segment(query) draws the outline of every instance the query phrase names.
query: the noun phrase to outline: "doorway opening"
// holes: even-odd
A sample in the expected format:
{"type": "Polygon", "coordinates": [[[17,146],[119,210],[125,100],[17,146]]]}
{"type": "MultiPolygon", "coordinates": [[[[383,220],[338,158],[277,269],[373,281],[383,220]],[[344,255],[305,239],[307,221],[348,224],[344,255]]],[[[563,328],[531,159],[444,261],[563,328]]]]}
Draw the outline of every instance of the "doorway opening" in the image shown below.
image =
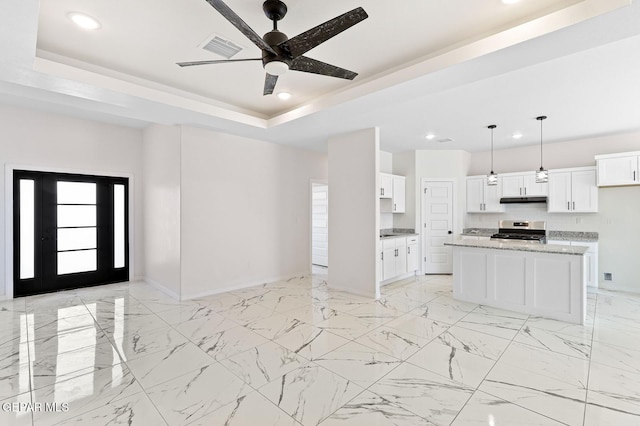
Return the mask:
{"type": "Polygon", "coordinates": [[[443,244],[453,241],[454,219],[455,180],[434,180],[422,179],[422,212],[423,270],[424,274],[451,274],[453,270],[452,248],[443,244]]]}
{"type": "Polygon", "coordinates": [[[84,175],[20,170],[13,170],[13,296],[23,296],[125,281],[129,280],[129,255],[128,178],[84,175]]]}
{"type": "Polygon", "coordinates": [[[328,214],[328,184],[323,183],[311,182],[311,268],[313,274],[327,275],[328,271],[328,235],[329,231],[328,214]]]}

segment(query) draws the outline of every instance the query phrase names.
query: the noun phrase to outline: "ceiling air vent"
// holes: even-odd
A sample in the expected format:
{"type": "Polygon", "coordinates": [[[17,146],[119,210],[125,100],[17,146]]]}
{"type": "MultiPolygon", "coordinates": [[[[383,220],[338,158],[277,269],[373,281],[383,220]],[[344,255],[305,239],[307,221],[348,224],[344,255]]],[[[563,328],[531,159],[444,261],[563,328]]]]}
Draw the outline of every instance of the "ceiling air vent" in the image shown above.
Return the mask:
{"type": "Polygon", "coordinates": [[[243,50],[243,46],[239,45],[216,34],[214,34],[206,40],[201,45],[202,49],[203,49],[221,56],[227,59],[232,57],[242,50],[243,50]]]}
{"type": "Polygon", "coordinates": [[[440,138],[442,139],[437,139],[436,142],[441,143],[446,143],[453,142],[454,140],[450,138],[440,138]]]}

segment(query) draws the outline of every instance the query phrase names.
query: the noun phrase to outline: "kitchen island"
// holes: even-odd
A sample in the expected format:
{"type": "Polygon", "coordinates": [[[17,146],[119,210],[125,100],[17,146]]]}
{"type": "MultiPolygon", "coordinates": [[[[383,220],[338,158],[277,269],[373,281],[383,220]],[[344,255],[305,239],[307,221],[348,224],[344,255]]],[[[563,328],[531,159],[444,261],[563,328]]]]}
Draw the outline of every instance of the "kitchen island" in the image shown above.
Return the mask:
{"type": "Polygon", "coordinates": [[[453,247],[453,294],[455,299],[584,325],[586,309],[585,257],[588,247],[545,244],[530,244],[511,242],[472,240],[460,240],[445,244],[453,247]]]}

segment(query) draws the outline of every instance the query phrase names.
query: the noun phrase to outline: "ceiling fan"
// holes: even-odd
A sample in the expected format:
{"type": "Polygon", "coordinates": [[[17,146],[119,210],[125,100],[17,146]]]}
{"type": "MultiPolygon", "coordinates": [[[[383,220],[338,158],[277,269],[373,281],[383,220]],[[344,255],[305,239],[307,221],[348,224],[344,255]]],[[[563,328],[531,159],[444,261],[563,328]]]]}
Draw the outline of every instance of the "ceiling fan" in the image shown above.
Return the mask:
{"type": "Polygon", "coordinates": [[[273,20],[273,30],[265,34],[262,38],[253,30],[221,0],[205,0],[256,45],[262,52],[262,58],[217,60],[186,62],[181,62],[176,64],[182,67],[211,64],[250,61],[262,61],[266,73],[263,95],[268,95],[273,93],[279,76],[290,70],[305,72],[352,80],[359,74],[302,55],[324,42],[367,18],[367,14],[363,8],[359,7],[317,26],[290,39],[277,29],[277,22],[285,17],[288,8],[281,0],[266,0],[263,4],[263,10],[268,19],[273,20]]]}

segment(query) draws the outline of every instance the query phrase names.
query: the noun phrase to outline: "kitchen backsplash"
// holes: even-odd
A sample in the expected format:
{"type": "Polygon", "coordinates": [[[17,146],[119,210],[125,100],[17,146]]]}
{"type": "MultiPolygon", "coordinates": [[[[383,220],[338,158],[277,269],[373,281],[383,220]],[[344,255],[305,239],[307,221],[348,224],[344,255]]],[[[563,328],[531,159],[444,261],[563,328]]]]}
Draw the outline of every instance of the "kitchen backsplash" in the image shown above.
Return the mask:
{"type": "Polygon", "coordinates": [[[506,206],[506,212],[502,213],[488,214],[466,214],[465,228],[497,228],[499,220],[541,220],[546,221],[548,230],[579,231],[594,231],[599,229],[601,218],[598,214],[588,213],[575,214],[547,213],[547,204],[511,204],[506,206]]]}

